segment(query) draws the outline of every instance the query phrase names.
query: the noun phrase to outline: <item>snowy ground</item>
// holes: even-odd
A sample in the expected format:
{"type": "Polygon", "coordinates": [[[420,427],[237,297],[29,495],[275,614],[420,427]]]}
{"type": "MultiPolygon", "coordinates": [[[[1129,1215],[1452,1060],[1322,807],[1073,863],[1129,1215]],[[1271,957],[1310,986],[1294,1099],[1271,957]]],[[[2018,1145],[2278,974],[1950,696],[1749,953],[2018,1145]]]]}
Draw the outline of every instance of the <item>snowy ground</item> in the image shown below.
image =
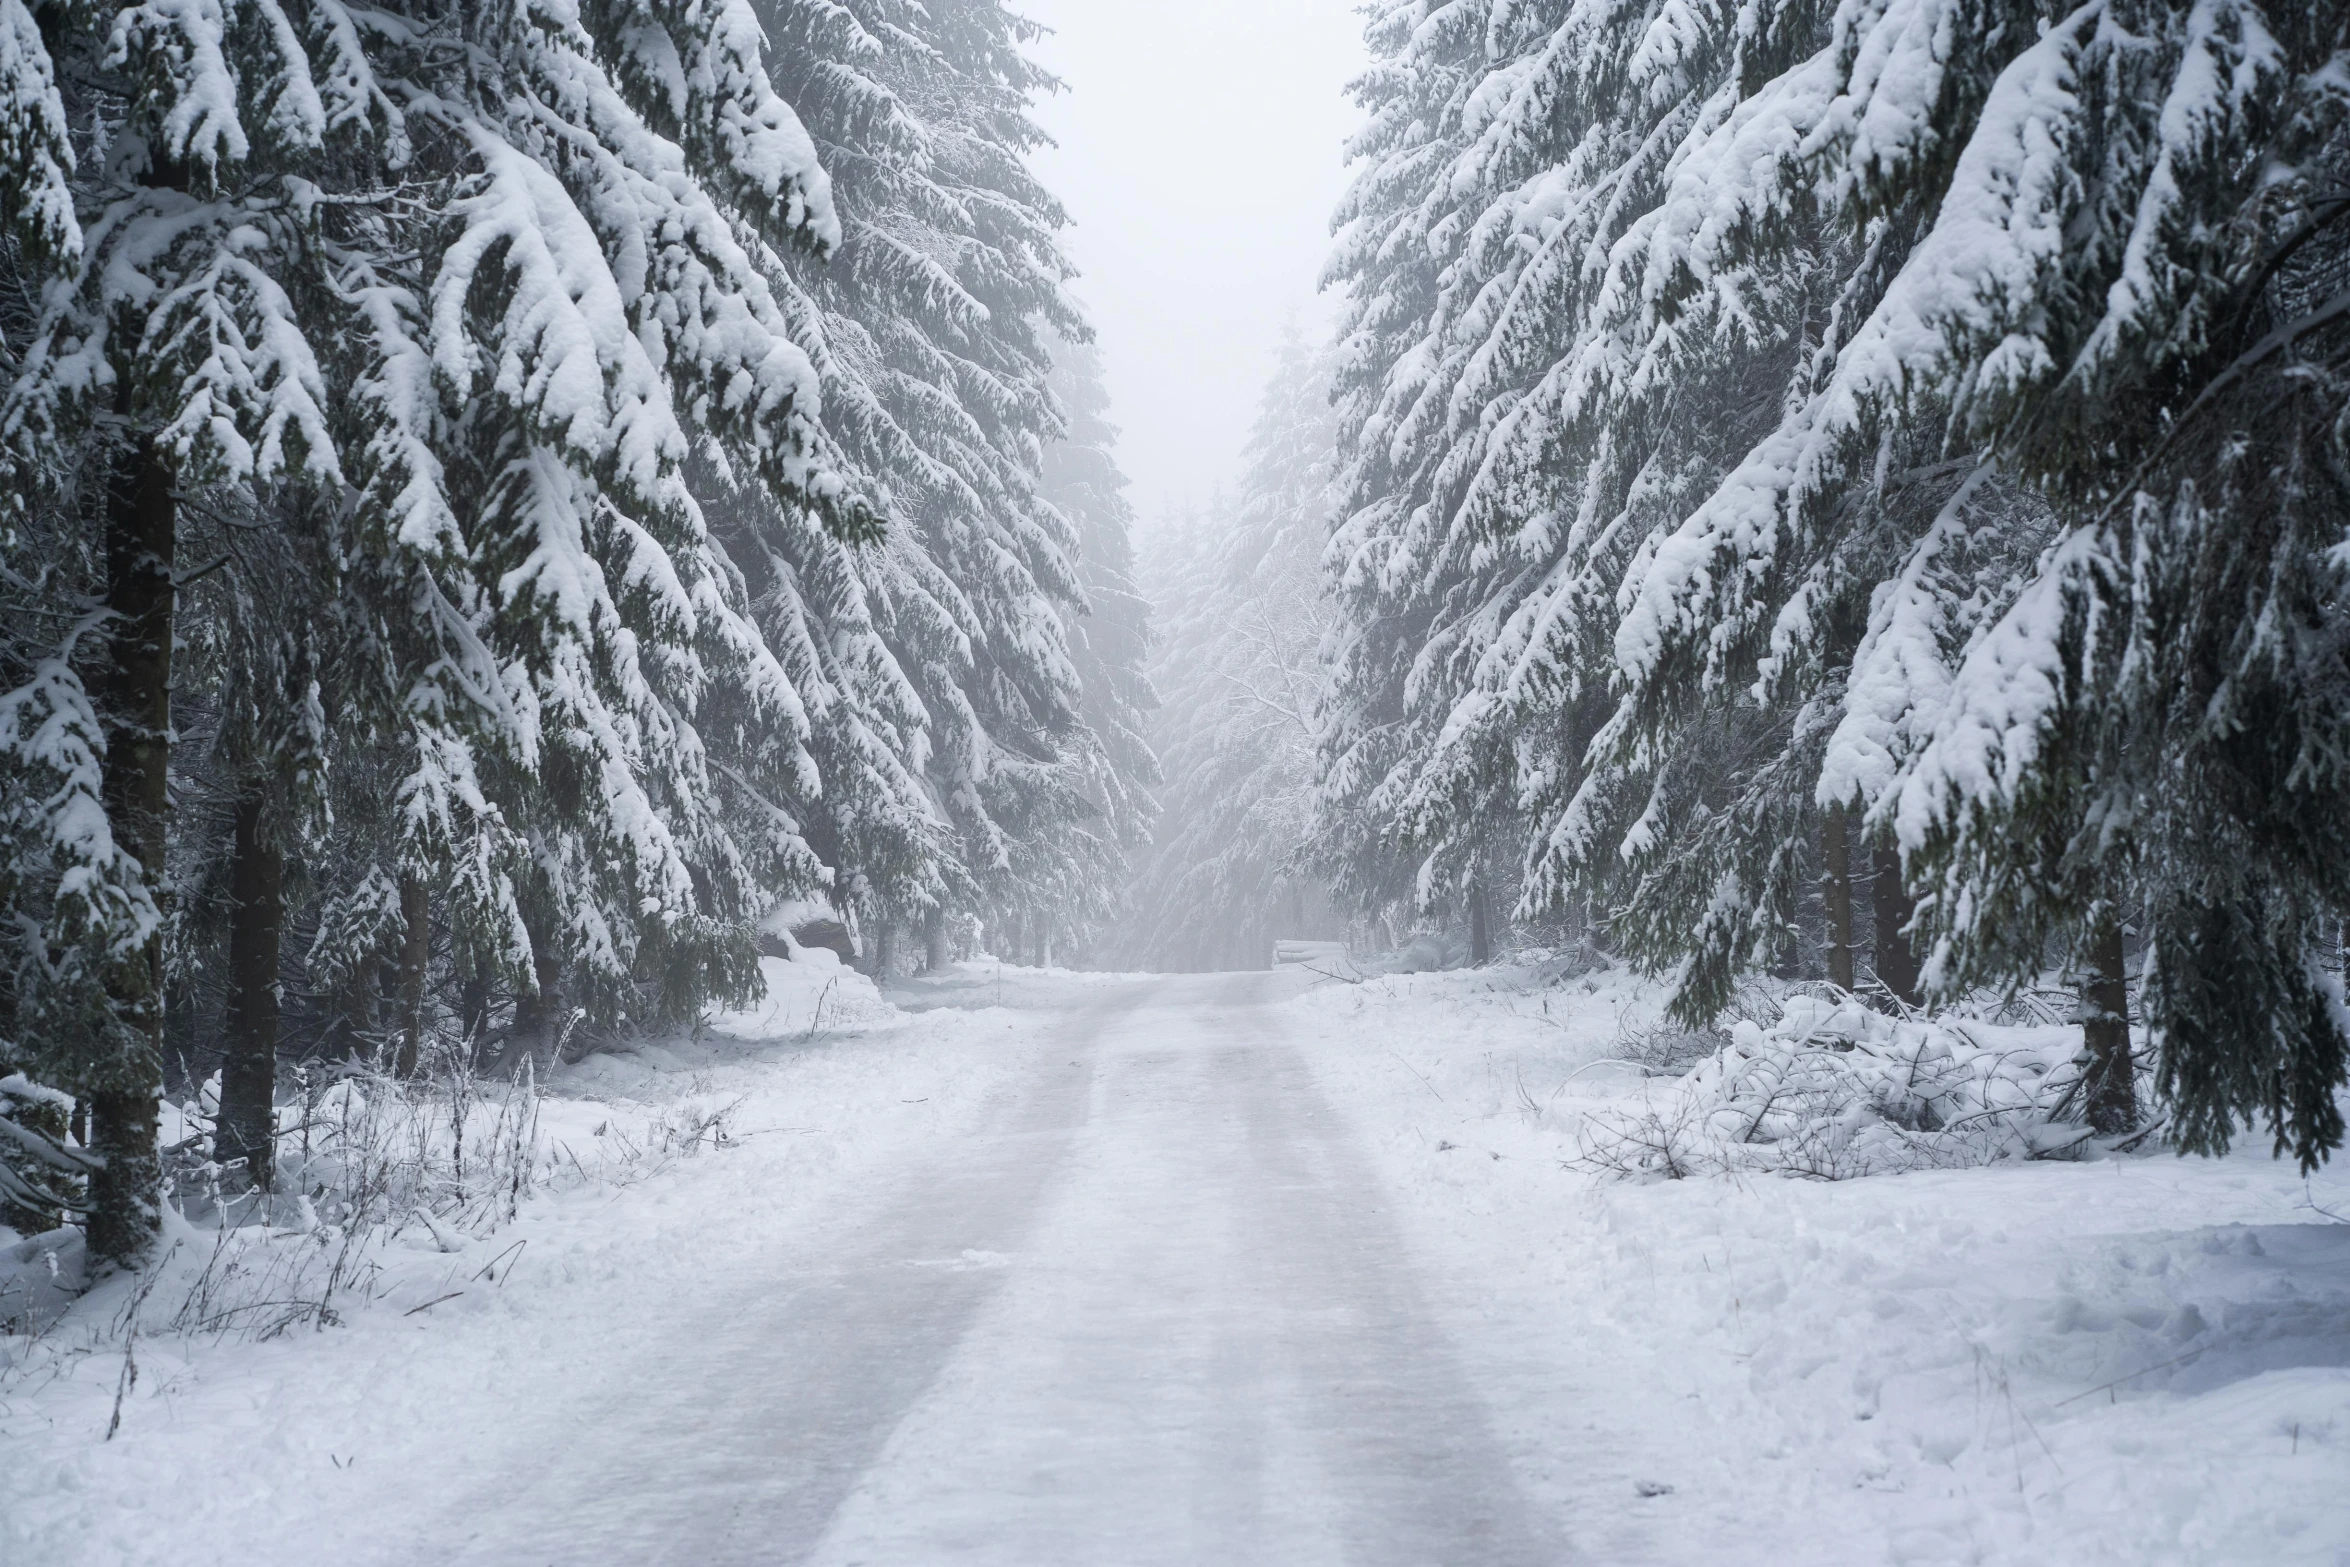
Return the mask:
{"type": "Polygon", "coordinates": [[[145,1563],[1209,1563],[2350,1563],[2350,1224],[2350,1178],[2330,1172],[2308,1187],[2262,1156],[2019,1165],[1843,1182],[1605,1182],[1571,1169],[1583,1111],[1637,1090],[1610,1058],[1643,993],[1605,974],[1540,995],[1514,972],[1335,982],[1297,973],[1156,980],[970,969],[880,1003],[843,975],[827,997],[809,972],[700,1042],[595,1063],[556,1086],[548,1135],[573,1139],[736,1100],[733,1142],[538,1199],[490,1239],[399,1256],[342,1326],[272,1339],[142,1337],[130,1388],[113,1284],[0,1372],[0,1563],[145,1563]]]}
{"type": "Polygon", "coordinates": [[[2350,1563],[2350,1228],[2311,1207],[2350,1217],[2350,1168],[2304,1182],[2257,1147],[2221,1161],[2147,1157],[1926,1172],[1830,1184],[1777,1179],[1629,1184],[1573,1174],[1585,1111],[1636,1092],[1631,1073],[1605,1065],[1626,1022],[1647,1019],[1642,989],[1606,974],[1537,996],[1508,975],[1430,975],[1327,988],[1286,1010],[1325,1092],[1351,1119],[1396,1204],[1436,1304],[1531,1495],[1568,1525],[1584,1559],[1603,1562],[2350,1563]]]}

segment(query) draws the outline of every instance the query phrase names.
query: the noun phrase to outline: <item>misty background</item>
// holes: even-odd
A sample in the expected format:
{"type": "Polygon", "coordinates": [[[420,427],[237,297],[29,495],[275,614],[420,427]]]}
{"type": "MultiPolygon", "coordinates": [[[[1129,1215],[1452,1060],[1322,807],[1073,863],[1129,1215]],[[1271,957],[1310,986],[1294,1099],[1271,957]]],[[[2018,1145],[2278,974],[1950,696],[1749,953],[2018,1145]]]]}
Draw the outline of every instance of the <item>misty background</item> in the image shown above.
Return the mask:
{"type": "Polygon", "coordinates": [[[1126,474],[1145,535],[1236,478],[1248,430],[1286,334],[1323,330],[1336,302],[1316,290],[1329,247],[1329,220],[1345,183],[1343,144],[1359,115],[1344,89],[1365,63],[1360,19],[1351,0],[1207,0],[1172,8],[1119,0],[1030,0],[1025,13],[1055,31],[1034,52],[1067,86],[1036,113],[1057,144],[1034,160],[1045,184],[1064,198],[1075,228],[1064,239],[1083,274],[1073,288],[1097,329],[1126,474]]]}

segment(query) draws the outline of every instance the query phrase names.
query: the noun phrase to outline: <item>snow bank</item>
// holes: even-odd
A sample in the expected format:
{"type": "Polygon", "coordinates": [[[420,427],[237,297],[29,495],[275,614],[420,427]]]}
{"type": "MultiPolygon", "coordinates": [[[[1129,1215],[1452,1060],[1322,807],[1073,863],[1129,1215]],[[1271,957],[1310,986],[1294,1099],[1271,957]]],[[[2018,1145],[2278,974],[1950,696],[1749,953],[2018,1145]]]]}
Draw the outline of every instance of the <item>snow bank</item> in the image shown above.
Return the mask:
{"type": "Polygon", "coordinates": [[[1797,994],[1785,1000],[1779,1021],[1768,1027],[1747,1019],[1734,1024],[1729,1041],[1677,1081],[1650,1088],[1634,1106],[1591,1113],[1582,1157],[1590,1166],[1619,1173],[1671,1177],[1754,1172],[1841,1179],[1905,1170],[1985,1164],[2003,1158],[2042,1158],[2082,1151],[2090,1134],[2068,1118],[2079,1095],[2081,1031],[2069,1025],[2007,1026],[1956,1018],[1893,1018],[1852,1001],[1797,994]]]}
{"type": "Polygon", "coordinates": [[[291,1098],[278,1106],[275,1191],[261,1194],[208,1157],[218,1103],[217,1074],[185,1101],[165,1103],[161,1118],[166,1193],[161,1243],[153,1266],[81,1300],[84,1252],[77,1230],[65,1229],[0,1246],[0,1383],[68,1313],[80,1320],[85,1344],[105,1344],[135,1334],[197,1334],[213,1339],[272,1339],[301,1326],[324,1327],[412,1282],[398,1260],[409,1251],[450,1254],[495,1237],[543,1192],[616,1184],[678,1149],[682,1131],[673,1112],[656,1112],[615,1128],[608,1107],[594,1137],[579,1136],[580,1108],[545,1098],[531,1080],[498,1081],[461,1072],[415,1083],[341,1065],[290,1071],[291,1098]],[[554,1143],[548,1133],[559,1125],[578,1145],[554,1143]]]}
{"type": "Polygon", "coordinates": [[[554,1070],[546,1082],[496,1080],[459,1070],[414,1083],[333,1063],[289,1073],[290,1098],[279,1106],[276,1194],[255,1194],[205,1157],[218,1104],[218,1076],[162,1112],[171,1198],[157,1262],[134,1283],[123,1279],[84,1299],[83,1247],[75,1230],[24,1239],[0,1228],[0,1384],[42,1359],[40,1341],[67,1318],[83,1351],[138,1333],[269,1341],[300,1327],[331,1327],[368,1308],[431,1312],[463,1284],[443,1259],[468,1256],[490,1285],[500,1269],[487,1263],[534,1198],[630,1185],[698,1150],[733,1147],[744,1106],[759,1099],[745,1065],[776,1050],[810,1051],[862,1029],[906,1021],[869,980],[823,949],[799,949],[796,960],[763,959],[764,999],[748,1009],[712,1016],[698,1035],[643,1041],[554,1070]],[[716,1085],[743,1081],[745,1091],[729,1096],[716,1085]]]}
{"type": "Polygon", "coordinates": [[[830,949],[795,945],[792,959],[762,958],[759,968],[766,988],[764,999],[741,1011],[719,1011],[706,1020],[706,1030],[728,1038],[753,1041],[802,1037],[837,1028],[877,1026],[900,1018],[899,1011],[884,1000],[872,978],[843,964],[830,949]]]}
{"type": "MultiPolygon", "coordinates": [[[[1625,1048],[1655,1028],[1659,995],[1619,969],[1556,984],[1534,971],[1490,969],[1316,987],[1284,1008],[1289,1037],[1371,1156],[1386,1206],[1526,1491],[1573,1521],[1578,1559],[1609,1563],[2062,1564],[2066,1567],[2339,1567],[2350,1558],[2350,1223],[2350,1166],[2339,1160],[2308,1183],[2257,1145],[2218,1160],[2150,1153],[2085,1161],[2011,1159],[1847,1181],[1728,1179],[1629,1181],[1592,1169],[1584,1156],[1597,1122],[1669,1102],[1685,1085],[1650,1076],[1625,1048]]],[[[2003,1031],[1972,1023],[1928,1042],[1889,1026],[1859,1053],[1852,1105],[1907,1051],[1949,1105],[2062,1094],[2060,1064],[2037,1076],[2024,1061],[2077,1029],[2003,1031]]],[[[1880,1138],[1874,1113],[1849,1123],[1856,1146],[1880,1138]]]]}

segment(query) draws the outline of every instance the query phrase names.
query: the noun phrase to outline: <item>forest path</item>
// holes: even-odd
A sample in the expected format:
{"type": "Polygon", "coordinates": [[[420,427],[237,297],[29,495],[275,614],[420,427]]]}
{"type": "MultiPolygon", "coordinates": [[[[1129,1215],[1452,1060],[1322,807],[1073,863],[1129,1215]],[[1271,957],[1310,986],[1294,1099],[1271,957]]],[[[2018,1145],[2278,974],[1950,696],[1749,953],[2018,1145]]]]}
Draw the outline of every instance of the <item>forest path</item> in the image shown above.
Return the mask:
{"type": "Polygon", "coordinates": [[[493,1472],[389,1541],[387,1560],[514,1564],[1066,1564],[1551,1564],[1566,1557],[1523,1503],[1386,1217],[1378,1184],[1267,1004],[1295,992],[1288,975],[1230,975],[1121,983],[1069,982],[1066,996],[1029,995],[1063,1009],[1030,1076],[982,1133],[936,1146],[830,1233],[824,1248],[716,1292],[604,1379],[566,1423],[572,1436],[527,1474],[493,1472]]]}

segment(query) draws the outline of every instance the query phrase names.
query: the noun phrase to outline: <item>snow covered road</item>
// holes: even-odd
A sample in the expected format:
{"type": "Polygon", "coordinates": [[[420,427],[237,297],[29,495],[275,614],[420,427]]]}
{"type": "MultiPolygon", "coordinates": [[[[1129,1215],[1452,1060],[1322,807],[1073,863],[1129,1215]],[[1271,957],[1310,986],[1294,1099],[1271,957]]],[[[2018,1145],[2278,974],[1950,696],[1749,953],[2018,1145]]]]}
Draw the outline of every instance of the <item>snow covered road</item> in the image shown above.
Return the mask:
{"type": "MultiPolygon", "coordinates": [[[[1521,1498],[1393,1229],[1376,1176],[1287,1035],[1298,978],[1268,974],[1113,981],[1026,975],[1008,1014],[979,986],[928,998],[971,1016],[916,1019],[883,1093],[912,1106],[927,1089],[969,1102],[928,1125],[879,1134],[866,1154],[812,1182],[785,1166],[806,1144],[756,1139],[597,1202],[561,1201],[527,1233],[548,1261],[483,1303],[482,1289],[416,1322],[378,1308],[341,1331],[190,1354],[151,1396],[133,1401],[120,1443],[93,1443],[34,1473],[17,1540],[48,1566],[154,1561],[402,1567],[418,1564],[1006,1564],[1553,1564],[1568,1555],[1521,1498]],[[157,1497],[152,1509],[77,1505],[99,1491],[157,1497]],[[958,1027],[996,1029],[983,1079],[973,1038],[958,1027]],[[248,1454],[213,1469],[207,1451],[248,1454]]],[[[93,1355],[83,1404],[52,1403],[68,1427],[96,1422],[114,1365],[93,1355]]],[[[788,1066],[739,1069],[811,1087],[788,1066]]]]}
{"type": "Polygon", "coordinates": [[[970,1268],[996,1284],[954,1349],[858,1482],[812,1559],[829,1564],[958,1561],[1001,1563],[1550,1563],[1564,1559],[1524,1507],[1385,1218],[1377,1184],[1263,1001],[1296,990],[1290,975],[1158,981],[1130,1012],[1101,1020],[1067,1087],[1041,1091],[1029,1124],[1050,1124],[1051,1150],[979,1150],[974,1198],[934,1217],[915,1190],[885,1218],[854,1299],[882,1316],[924,1289],[903,1281],[909,1264],[970,1268]]]}
{"type": "Polygon", "coordinates": [[[153,1297],[130,1382],[118,1279],[0,1378],[0,1563],[63,1567],[666,1567],[670,1564],[1508,1567],[1510,1563],[1927,1564],[2227,1567],[2349,1563],[2350,1259],[2350,1171],[2303,1181],[2264,1154],[1999,1165],[1848,1182],[1600,1180],[1572,1169],[1585,1113],[1639,1087],[1610,1061],[1650,995],[1631,975],[1480,971],[1336,985],[1293,973],[1146,979],[965,966],[951,979],[830,1003],[848,1026],[816,1028],[817,989],[689,1039],[573,1068],[543,1105],[554,1162],[585,1151],[595,1171],[524,1203],[518,1220],[445,1254],[419,1226],[380,1243],[381,1273],[327,1330],[222,1337],[171,1326],[186,1264],[153,1297]],[[595,1151],[718,1108],[733,1110],[724,1146],[629,1165],[595,1151]]]}
{"type": "Polygon", "coordinates": [[[824,1236],[821,1253],[777,1259],[668,1326],[657,1350],[591,1389],[566,1423],[579,1437],[523,1475],[491,1469],[370,1559],[474,1563],[1135,1563],[1550,1563],[1563,1559],[1526,1514],[1388,1228],[1367,1169],[1262,1002],[1295,990],[1285,975],[1137,982],[1088,993],[1048,1042],[1036,1069],[976,1132],[935,1147],[824,1236]]]}
{"type": "Polygon", "coordinates": [[[1432,1332],[1363,1166],[1259,1001],[1294,984],[1270,975],[1128,984],[1090,998],[1067,1019],[1034,1075],[981,1131],[934,1149],[827,1237],[828,1255],[794,1259],[704,1303],[661,1349],[585,1400],[574,1429],[605,1434],[526,1478],[496,1473],[382,1555],[388,1561],[776,1563],[1551,1562],[1440,1339],[1432,1332]],[[648,1455],[648,1432],[683,1438],[648,1455]]]}

